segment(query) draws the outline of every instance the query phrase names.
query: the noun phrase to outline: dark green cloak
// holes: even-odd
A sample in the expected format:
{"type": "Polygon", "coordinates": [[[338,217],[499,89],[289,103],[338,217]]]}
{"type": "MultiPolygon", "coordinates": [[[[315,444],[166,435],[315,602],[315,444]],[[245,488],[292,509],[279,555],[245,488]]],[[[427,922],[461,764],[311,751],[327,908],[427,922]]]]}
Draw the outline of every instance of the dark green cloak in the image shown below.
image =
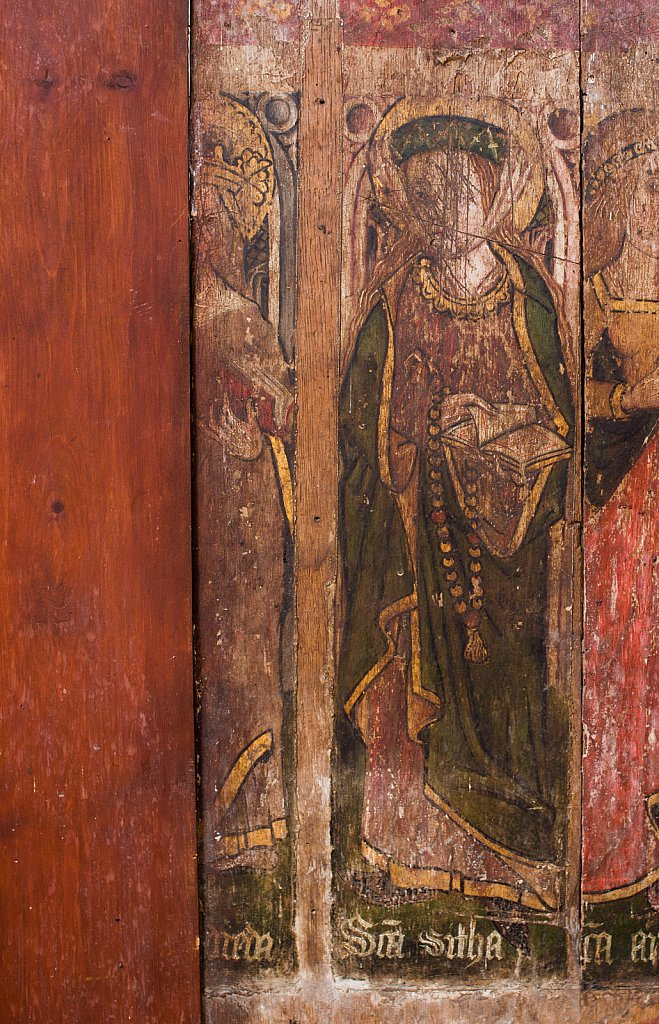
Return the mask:
{"type": "MultiPolygon", "coordinates": [[[[569,462],[554,465],[522,544],[510,558],[498,558],[483,548],[481,574],[486,594],[481,630],[490,654],[484,665],[464,660],[465,633],[438,567],[442,563],[436,533],[430,526],[430,487],[425,453],[420,453],[417,590],[420,633],[422,686],[442,699],[440,717],[423,731],[427,785],[452,812],[492,842],[523,856],[544,862],[557,859],[563,820],[557,824],[557,809],[564,800],[566,742],[564,716],[548,687],[546,657],[548,529],[563,517],[569,462]]],[[[387,650],[387,640],[379,625],[380,611],[413,592],[415,572],[408,555],[404,526],[395,499],[379,477],[377,436],[378,414],[388,335],[385,308],[380,300],[362,328],[341,391],[340,432],[343,466],[340,490],[340,535],[345,585],[345,616],[339,672],[341,706],[387,650]]],[[[516,259],[523,278],[528,333],[538,363],[556,403],[571,428],[567,440],[571,442],[574,416],[567,374],[561,373],[562,355],[555,310],[548,289],[539,274],[524,261],[516,259]]],[[[454,547],[464,565],[467,558],[466,524],[445,467],[443,487],[454,547]]]]}
{"type": "MultiPolygon", "coordinates": [[[[636,411],[625,420],[605,419],[593,420],[586,434],[585,443],[585,489],[587,498],[592,505],[600,507],[607,502],[640,456],[648,440],[655,432],[659,424],[659,417],[656,410],[636,411]]],[[[594,380],[615,384],[627,384],[623,368],[606,330],[593,353],[592,376],[594,380]]]]}

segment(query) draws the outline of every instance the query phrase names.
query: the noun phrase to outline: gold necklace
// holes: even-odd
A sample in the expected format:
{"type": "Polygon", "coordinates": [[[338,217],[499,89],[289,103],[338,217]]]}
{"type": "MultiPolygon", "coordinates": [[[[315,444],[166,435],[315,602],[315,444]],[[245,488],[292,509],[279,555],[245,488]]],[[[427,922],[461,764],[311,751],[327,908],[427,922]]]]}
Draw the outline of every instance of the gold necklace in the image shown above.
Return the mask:
{"type": "Polygon", "coordinates": [[[432,273],[430,260],[424,257],[420,259],[414,271],[414,279],[419,286],[421,295],[437,312],[450,314],[456,318],[475,321],[483,318],[496,311],[499,306],[509,301],[511,294],[510,280],[504,268],[501,278],[493,288],[483,296],[473,299],[464,299],[448,295],[441,287],[432,273]]]}

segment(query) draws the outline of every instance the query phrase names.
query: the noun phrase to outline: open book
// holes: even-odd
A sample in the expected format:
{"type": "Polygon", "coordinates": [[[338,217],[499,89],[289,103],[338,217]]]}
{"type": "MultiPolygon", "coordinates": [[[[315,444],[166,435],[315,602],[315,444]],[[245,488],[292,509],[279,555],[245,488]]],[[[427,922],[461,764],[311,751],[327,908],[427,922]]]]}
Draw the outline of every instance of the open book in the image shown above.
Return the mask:
{"type": "Polygon", "coordinates": [[[559,434],[536,422],[537,407],[509,403],[492,405],[481,401],[465,404],[460,411],[460,418],[443,430],[442,439],[448,447],[476,450],[522,477],[570,457],[571,449],[559,434]]]}

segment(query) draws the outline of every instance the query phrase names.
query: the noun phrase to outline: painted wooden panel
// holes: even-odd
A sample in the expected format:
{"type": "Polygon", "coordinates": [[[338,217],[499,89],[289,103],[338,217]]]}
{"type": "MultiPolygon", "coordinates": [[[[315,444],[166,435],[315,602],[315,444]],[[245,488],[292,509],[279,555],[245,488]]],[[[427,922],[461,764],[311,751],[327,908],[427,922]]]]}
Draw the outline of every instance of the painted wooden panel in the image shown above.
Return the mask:
{"type": "Polygon", "coordinates": [[[646,46],[627,56],[622,50],[629,42],[629,35],[618,33],[613,12],[590,11],[588,44],[599,52],[585,54],[583,254],[586,399],[584,549],[585,554],[583,828],[584,970],[587,983],[600,985],[603,979],[657,979],[659,922],[659,745],[659,679],[657,659],[657,520],[654,493],[656,476],[657,368],[659,353],[657,157],[656,42],[652,48],[651,12],[630,5],[624,9],[638,41],[646,46]]]}
{"type": "Polygon", "coordinates": [[[440,50],[471,49],[485,51],[491,49],[559,52],[579,49],[579,7],[570,0],[561,0],[553,4],[543,0],[528,0],[515,4],[500,4],[490,0],[483,2],[442,0],[339,0],[339,10],[344,26],[344,39],[347,44],[374,47],[421,47],[440,50]]]}
{"type": "MultiPolygon", "coordinates": [[[[204,985],[210,992],[230,976],[285,972],[293,965],[292,838],[295,673],[293,587],[293,527],[295,251],[297,196],[297,97],[293,83],[282,86],[260,62],[251,81],[242,76],[235,86],[212,42],[197,58],[193,118],[194,166],[194,454],[196,614],[195,637],[200,783],[200,870],[205,958],[204,985]]],[[[248,47],[235,47],[236,63],[248,47]]]]}
{"type": "MultiPolygon", "coordinates": [[[[206,1020],[424,1020],[655,1021],[657,1014],[652,820],[638,800],[640,831],[608,828],[611,801],[631,786],[652,791],[652,671],[608,698],[600,663],[630,623],[620,614],[598,623],[592,588],[611,590],[612,535],[601,530],[606,507],[591,501],[595,385],[626,383],[597,376],[592,308],[590,178],[597,175],[600,122],[640,104],[644,142],[653,137],[652,11],[576,5],[395,3],[228,4],[199,1],[195,76],[196,434],[197,474],[198,644],[206,1020]],[[240,225],[248,161],[217,110],[223,105],[253,125],[259,155],[276,157],[275,94],[283,116],[295,102],[294,218],[285,221],[289,177],[261,175],[261,220],[255,234],[240,225]],[[289,373],[295,430],[281,430],[249,379],[224,407],[213,361],[240,358],[256,329],[244,321],[256,308],[258,379],[271,357],[289,373]],[[253,740],[268,734],[283,756],[242,761],[247,786],[276,798],[286,826],[276,843],[270,806],[263,826],[245,787],[218,808],[237,826],[217,825],[218,795],[253,740]],[[636,870],[649,883],[628,898],[598,901],[589,888],[594,848],[636,870]],[[225,622],[242,614],[267,623],[280,668],[259,678],[248,626],[238,657],[225,622]],[[266,436],[279,433],[291,474],[294,544],[280,534],[288,516],[276,464],[258,476],[266,436]],[[615,762],[614,785],[593,759],[625,740],[637,759],[615,762]],[[250,249],[268,220],[258,291],[249,283],[250,249]],[[250,821],[273,841],[250,846],[250,821]],[[226,838],[240,835],[231,854],[216,855],[226,838]],[[586,617],[581,563],[586,546],[586,617]],[[212,251],[210,285],[202,264],[212,251]],[[259,569],[250,579],[243,556],[259,569]]],[[[651,465],[626,514],[637,513],[642,544],[625,539],[643,569],[623,592],[643,614],[647,636],[653,630],[651,465]]],[[[625,658],[638,669],[640,651],[626,639],[625,658]]],[[[603,211],[610,233],[620,210],[603,211]]]]}
{"type": "Polygon", "coordinates": [[[199,1019],[194,795],[195,791],[191,643],[186,70],[186,4],[176,1],[55,2],[3,5],[0,22],[3,189],[0,256],[2,267],[2,513],[0,780],[2,803],[0,946],[2,961],[0,1019],[9,1022],[193,1022],[199,1019]]]}
{"type": "MultiPolygon", "coordinates": [[[[344,194],[345,291],[341,426],[339,659],[335,793],[335,949],[337,969],[351,976],[482,978],[565,975],[572,955],[565,927],[574,919],[568,817],[577,810],[569,765],[581,730],[571,645],[559,639],[570,628],[579,505],[576,446],[578,413],[578,152],[577,67],[571,55],[518,57],[511,75],[504,57],[468,55],[423,77],[423,93],[411,94],[415,61],[397,57],[395,73],[381,56],[368,70],[388,88],[386,95],[349,96],[346,112],[346,184],[344,194]]],[[[365,79],[361,53],[345,51],[348,82],[365,79]]]]}
{"type": "Polygon", "coordinates": [[[3,299],[7,328],[2,353],[5,500],[3,653],[6,680],[0,741],[3,787],[3,1020],[199,1021],[197,894],[202,912],[204,1019],[214,1021],[644,1021],[659,1020],[659,876],[656,640],[657,182],[656,10],[637,1],[492,4],[374,0],[198,0],[194,13],[192,118],[194,338],[188,367],[186,9],[142,0],[74,8],[63,1],[3,13],[3,299]],[[191,598],[195,603],[199,864],[195,858],[191,598]],[[192,369],[194,550],[190,551],[189,373],[192,369]]]}

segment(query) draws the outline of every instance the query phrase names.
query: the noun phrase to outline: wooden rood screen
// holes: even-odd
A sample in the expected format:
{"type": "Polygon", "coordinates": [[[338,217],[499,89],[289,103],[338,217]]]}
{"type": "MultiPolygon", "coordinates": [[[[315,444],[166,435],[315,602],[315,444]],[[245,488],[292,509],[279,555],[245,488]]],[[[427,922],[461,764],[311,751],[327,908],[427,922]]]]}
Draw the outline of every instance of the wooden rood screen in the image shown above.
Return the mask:
{"type": "Polygon", "coordinates": [[[1,366],[5,464],[3,634],[6,697],[0,709],[2,788],[2,1022],[159,1024],[457,1022],[608,1024],[659,1021],[659,608],[656,489],[659,476],[659,22],[644,0],[194,0],[190,124],[192,304],[191,363],[188,367],[186,5],[175,0],[89,0],[83,5],[37,1],[0,14],[6,212],[0,229],[6,333],[1,366]]]}
{"type": "Polygon", "coordinates": [[[659,731],[656,480],[659,397],[659,148],[652,13],[633,6],[437,3],[403,2],[215,3],[198,2],[193,39],[194,456],[203,980],[207,1021],[246,1020],[544,1020],[659,1020],[659,731]]]}

